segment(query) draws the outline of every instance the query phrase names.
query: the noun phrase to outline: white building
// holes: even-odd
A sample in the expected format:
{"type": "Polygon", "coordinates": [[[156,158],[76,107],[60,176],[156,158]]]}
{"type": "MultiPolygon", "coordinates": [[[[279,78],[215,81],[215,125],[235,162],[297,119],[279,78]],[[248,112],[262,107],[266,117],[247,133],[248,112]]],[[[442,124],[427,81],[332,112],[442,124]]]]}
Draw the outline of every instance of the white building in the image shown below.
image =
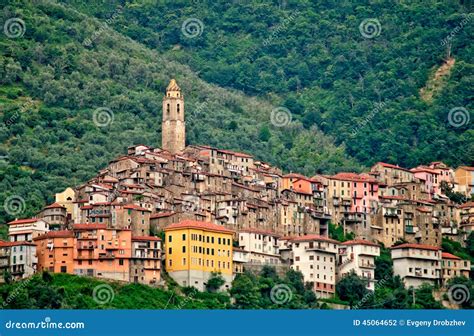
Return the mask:
{"type": "Polygon", "coordinates": [[[424,283],[428,283],[433,285],[439,283],[441,276],[441,250],[439,247],[420,244],[403,244],[391,248],[391,253],[393,264],[394,275],[399,275],[404,281],[407,287],[419,287],[424,283]]]}
{"type": "Polygon", "coordinates": [[[239,273],[243,273],[245,266],[249,261],[249,252],[243,249],[234,247],[232,253],[233,251],[233,261],[234,271],[233,269],[234,276],[239,273]]]}
{"type": "Polygon", "coordinates": [[[365,240],[351,240],[341,244],[338,251],[338,275],[339,280],[353,271],[367,283],[367,287],[370,291],[375,289],[375,278],[374,274],[375,268],[375,258],[380,255],[380,249],[379,245],[365,240]]]}
{"type": "Polygon", "coordinates": [[[33,275],[35,273],[37,264],[36,247],[34,243],[24,241],[22,242],[10,242],[11,247],[10,254],[10,272],[12,276],[15,280],[26,278],[33,275]]]}
{"type": "Polygon", "coordinates": [[[303,274],[304,282],[310,283],[318,297],[330,297],[334,295],[336,282],[336,261],[339,241],[334,240],[323,236],[315,235],[306,235],[300,237],[292,238],[291,243],[292,269],[299,271],[303,274]]]}
{"type": "Polygon", "coordinates": [[[9,229],[9,238],[11,242],[23,241],[32,242],[34,237],[35,238],[49,231],[49,225],[44,220],[35,218],[29,219],[18,219],[8,223],[9,229]]]}
{"type": "Polygon", "coordinates": [[[279,242],[278,241],[280,236],[274,233],[273,232],[255,229],[243,229],[238,232],[238,242],[240,248],[248,252],[248,262],[255,264],[265,264],[276,265],[281,263],[279,251],[279,242]]]}

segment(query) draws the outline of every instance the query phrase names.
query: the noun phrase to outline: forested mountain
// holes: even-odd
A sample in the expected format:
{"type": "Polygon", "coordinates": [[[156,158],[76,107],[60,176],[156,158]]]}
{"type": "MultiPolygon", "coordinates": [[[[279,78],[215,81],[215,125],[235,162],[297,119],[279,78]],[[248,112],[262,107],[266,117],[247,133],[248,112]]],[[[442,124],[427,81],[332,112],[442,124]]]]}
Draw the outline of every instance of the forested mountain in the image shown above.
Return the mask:
{"type": "MultiPolygon", "coordinates": [[[[125,152],[127,146],[138,143],[160,146],[161,98],[169,79],[175,76],[186,98],[187,142],[205,144],[248,152],[285,169],[310,175],[317,172],[356,171],[379,160],[411,166],[441,159],[454,166],[474,159],[474,135],[471,121],[455,127],[448,123],[448,112],[454,108],[464,108],[471,120],[473,66],[472,15],[468,15],[468,6],[457,1],[373,1],[369,3],[360,1],[74,1],[3,1],[0,10],[0,22],[4,28],[0,38],[0,117],[5,125],[0,128],[0,206],[8,195],[19,195],[27,201],[22,217],[32,214],[66,186],[79,184],[92,176],[112,158],[125,152]],[[277,128],[270,122],[271,110],[283,106],[291,111],[292,123],[277,128]],[[93,113],[98,107],[113,112],[113,122],[103,128],[93,122],[93,113]],[[6,31],[8,19],[19,18],[23,24],[18,33],[6,31]],[[450,56],[455,61],[439,77],[436,72],[450,56]],[[187,20],[195,24],[190,31],[184,30],[187,20]],[[375,27],[360,25],[368,19],[375,27]]],[[[1,208],[0,221],[12,219],[1,208]]]]}
{"type": "Polygon", "coordinates": [[[411,166],[442,159],[453,166],[474,159],[474,137],[472,128],[473,64],[473,25],[472,2],[455,0],[393,1],[365,1],[345,0],[315,1],[311,0],[295,1],[278,0],[270,1],[136,1],[125,5],[120,15],[112,16],[124,1],[109,1],[93,5],[88,1],[67,0],[67,2],[88,13],[104,20],[113,16],[110,24],[120,32],[189,66],[205,80],[223,87],[231,87],[252,95],[265,96],[288,107],[294,118],[301,120],[306,128],[316,125],[326,133],[335,137],[338,144],[346,143],[348,153],[367,166],[380,160],[411,166]],[[446,75],[441,78],[431,99],[420,99],[420,92],[429,82],[430,77],[451,57],[456,63],[446,75]],[[189,38],[182,34],[182,23],[191,18],[202,21],[199,37],[189,38]],[[449,111],[455,108],[464,108],[462,118],[470,117],[471,123],[459,121],[454,128],[448,121],[449,111]],[[376,109],[376,104],[382,102],[384,108],[376,109]]]}

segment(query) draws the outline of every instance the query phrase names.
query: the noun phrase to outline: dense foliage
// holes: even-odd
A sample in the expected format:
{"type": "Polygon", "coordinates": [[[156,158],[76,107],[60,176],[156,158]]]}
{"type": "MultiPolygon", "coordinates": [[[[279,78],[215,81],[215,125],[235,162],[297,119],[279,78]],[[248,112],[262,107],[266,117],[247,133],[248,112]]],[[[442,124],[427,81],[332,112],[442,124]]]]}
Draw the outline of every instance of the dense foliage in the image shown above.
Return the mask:
{"type": "Polygon", "coordinates": [[[196,1],[191,4],[187,1],[168,2],[150,1],[137,3],[118,0],[92,5],[90,1],[67,0],[65,1],[104,21],[112,17],[110,24],[120,32],[189,66],[205,80],[223,87],[231,87],[252,95],[266,97],[290,109],[295,120],[301,120],[307,129],[315,125],[347,146],[347,151],[366,165],[382,160],[410,167],[440,159],[453,166],[470,162],[474,156],[474,131],[471,126],[473,118],[472,110],[473,54],[472,6],[459,0],[395,1],[362,1],[358,0],[302,1],[196,1]],[[462,106],[470,116],[471,123],[464,123],[458,128],[447,123],[449,110],[462,106]],[[202,20],[200,36],[191,39],[182,33],[182,24],[190,18],[202,20]],[[361,35],[360,26],[369,18],[374,25],[375,33],[368,38],[361,35]],[[449,59],[455,60],[453,65],[436,74],[434,73],[449,59]],[[121,7],[120,15],[114,15],[121,7]],[[381,102],[382,108],[376,108],[381,102]]]}
{"type": "Polygon", "coordinates": [[[139,143],[160,147],[161,137],[161,100],[170,78],[175,77],[183,90],[186,101],[187,129],[187,143],[206,144],[252,153],[261,160],[267,161],[286,169],[312,174],[318,169],[328,171],[359,169],[359,165],[346,155],[344,146],[335,147],[332,139],[315,128],[307,129],[298,121],[283,129],[270,125],[270,111],[275,107],[269,100],[249,97],[233,90],[227,90],[204,82],[190,68],[175,61],[176,57],[167,57],[108,28],[105,23],[79,12],[71,6],[48,1],[8,1],[0,11],[0,24],[13,17],[23,20],[25,28],[23,36],[15,38],[0,34],[0,148],[0,205],[10,195],[17,195],[25,199],[24,210],[7,216],[4,207],[0,206],[0,222],[32,215],[66,187],[78,185],[94,175],[112,158],[125,153],[127,146],[139,143]],[[93,120],[93,111],[104,106],[113,113],[113,122],[104,127],[98,127],[93,120]],[[269,129],[265,141],[261,141],[261,131],[264,127],[269,129]],[[86,39],[94,40],[90,46],[83,44],[86,39]]]}

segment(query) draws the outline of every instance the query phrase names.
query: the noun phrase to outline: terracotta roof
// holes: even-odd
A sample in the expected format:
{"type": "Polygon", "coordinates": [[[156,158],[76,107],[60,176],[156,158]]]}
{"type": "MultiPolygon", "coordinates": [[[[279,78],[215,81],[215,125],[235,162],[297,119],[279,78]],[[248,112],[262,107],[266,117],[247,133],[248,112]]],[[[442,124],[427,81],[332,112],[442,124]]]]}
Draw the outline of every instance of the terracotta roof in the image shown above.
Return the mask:
{"type": "Polygon", "coordinates": [[[8,225],[19,224],[23,224],[34,223],[40,220],[36,218],[31,218],[29,219],[19,219],[9,222],[8,225]]]}
{"type": "Polygon", "coordinates": [[[295,242],[315,241],[326,241],[331,243],[340,244],[340,242],[336,240],[323,236],[312,234],[308,234],[310,235],[306,235],[298,237],[293,238],[292,241],[295,242]]]}
{"type": "Polygon", "coordinates": [[[151,212],[151,210],[146,208],[141,207],[135,204],[129,204],[122,207],[125,209],[132,209],[140,211],[147,211],[151,212]]]}
{"type": "Polygon", "coordinates": [[[227,229],[224,227],[220,225],[215,224],[208,222],[197,221],[191,220],[184,220],[180,222],[172,224],[164,228],[165,232],[166,231],[178,229],[200,229],[209,231],[213,231],[227,233],[234,233],[234,231],[227,229]]]}
{"type": "Polygon", "coordinates": [[[31,242],[25,241],[19,241],[13,242],[0,240],[0,247],[4,247],[19,246],[24,246],[26,245],[31,246],[35,246],[37,245],[31,242]]]}
{"type": "Polygon", "coordinates": [[[346,172],[342,172],[332,176],[328,176],[329,179],[346,181],[363,182],[375,183],[378,182],[374,179],[366,175],[353,173],[346,172]]]}
{"type": "Polygon", "coordinates": [[[469,171],[474,171],[474,167],[468,166],[461,166],[456,169],[461,169],[469,171]]]}
{"type": "Polygon", "coordinates": [[[405,168],[401,167],[400,166],[387,163],[381,162],[377,162],[375,165],[379,164],[380,165],[384,167],[396,169],[403,170],[409,172],[411,171],[405,168]]]}
{"type": "Polygon", "coordinates": [[[165,212],[161,213],[156,213],[151,215],[150,218],[151,219],[158,218],[167,217],[171,216],[175,214],[175,212],[165,212]]]}
{"type": "Polygon", "coordinates": [[[445,259],[451,259],[460,260],[462,259],[452,254],[446,252],[442,252],[442,258],[445,259]]]}
{"type": "Polygon", "coordinates": [[[132,236],[132,241],[161,241],[161,238],[153,236],[132,236]]]}
{"type": "Polygon", "coordinates": [[[45,207],[44,209],[57,208],[66,208],[60,204],[56,202],[52,204],[45,207]]]}
{"type": "Polygon", "coordinates": [[[249,228],[245,229],[237,230],[240,232],[249,233],[253,233],[267,235],[278,237],[280,237],[280,235],[268,230],[264,230],[251,228],[249,228]]]}
{"type": "Polygon", "coordinates": [[[470,201],[470,202],[465,203],[461,205],[460,204],[460,208],[467,208],[474,207],[474,201],[470,201]]]}
{"type": "Polygon", "coordinates": [[[419,207],[415,209],[419,211],[421,212],[428,213],[432,212],[431,211],[431,210],[427,208],[423,207],[419,207]]]}
{"type": "Polygon", "coordinates": [[[85,224],[74,224],[73,227],[74,230],[89,230],[106,229],[107,227],[108,226],[104,223],[93,223],[87,224],[87,223],[85,224]]]}
{"type": "Polygon", "coordinates": [[[360,239],[357,239],[348,241],[342,243],[342,245],[361,245],[374,246],[379,247],[379,245],[375,243],[366,240],[360,239]]]}
{"type": "Polygon", "coordinates": [[[436,251],[441,250],[441,248],[439,247],[429,245],[421,244],[420,244],[407,243],[396,246],[390,248],[393,249],[409,248],[418,249],[431,250],[436,251]]]}
{"type": "Polygon", "coordinates": [[[69,230],[60,230],[58,231],[50,231],[44,234],[33,239],[34,240],[38,240],[50,238],[70,238],[74,236],[73,231],[69,230]]]}

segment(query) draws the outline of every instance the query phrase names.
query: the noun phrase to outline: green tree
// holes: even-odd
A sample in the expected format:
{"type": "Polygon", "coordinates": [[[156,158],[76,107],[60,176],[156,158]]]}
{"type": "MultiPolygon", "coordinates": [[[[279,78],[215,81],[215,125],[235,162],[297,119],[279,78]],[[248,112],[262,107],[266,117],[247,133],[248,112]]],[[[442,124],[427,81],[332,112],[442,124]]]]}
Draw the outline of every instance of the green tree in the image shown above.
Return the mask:
{"type": "Polygon", "coordinates": [[[221,287],[221,286],[225,284],[225,280],[220,273],[212,272],[210,277],[207,281],[206,286],[206,290],[209,292],[214,292],[218,291],[221,287]]]}
{"type": "Polygon", "coordinates": [[[336,292],[338,296],[341,300],[349,302],[350,307],[352,307],[363,299],[364,296],[368,294],[368,291],[366,287],[366,282],[361,279],[353,270],[352,272],[343,278],[337,283],[336,288],[336,292]]]}

